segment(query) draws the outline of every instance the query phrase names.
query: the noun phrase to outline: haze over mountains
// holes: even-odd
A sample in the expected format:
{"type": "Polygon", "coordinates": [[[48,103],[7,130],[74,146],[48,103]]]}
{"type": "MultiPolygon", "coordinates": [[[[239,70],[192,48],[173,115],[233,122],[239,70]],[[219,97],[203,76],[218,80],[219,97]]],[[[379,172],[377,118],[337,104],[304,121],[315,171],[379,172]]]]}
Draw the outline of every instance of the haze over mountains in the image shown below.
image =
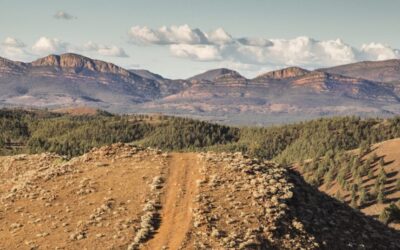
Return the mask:
{"type": "Polygon", "coordinates": [[[58,107],[87,106],[100,108],[115,112],[129,113],[134,112],[162,112],[166,114],[192,116],[232,124],[256,124],[264,124],[288,122],[323,116],[339,115],[386,116],[400,114],[400,60],[394,60],[371,62],[364,62],[311,71],[296,67],[292,67],[262,74],[253,79],[247,79],[235,71],[223,68],[211,70],[184,80],[171,80],[145,70],[127,70],[110,63],[91,59],[80,55],[67,53],[60,55],[50,55],[30,63],[17,62],[0,58],[0,106],[25,106],[54,108],[58,107]]]}

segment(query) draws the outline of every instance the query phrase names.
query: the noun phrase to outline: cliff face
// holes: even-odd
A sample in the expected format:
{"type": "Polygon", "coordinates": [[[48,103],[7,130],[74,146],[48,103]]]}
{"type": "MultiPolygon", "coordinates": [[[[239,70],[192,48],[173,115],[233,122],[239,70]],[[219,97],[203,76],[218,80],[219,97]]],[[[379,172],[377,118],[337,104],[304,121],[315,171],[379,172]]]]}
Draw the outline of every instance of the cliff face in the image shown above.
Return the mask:
{"type": "Polygon", "coordinates": [[[34,67],[53,67],[64,70],[72,70],[77,73],[83,70],[87,70],[97,72],[109,74],[116,74],[124,76],[129,76],[133,74],[126,70],[111,63],[91,59],[77,54],[67,53],[68,54],[56,55],[50,55],[46,57],[37,60],[29,64],[34,67]]]}
{"type": "Polygon", "coordinates": [[[291,67],[283,69],[269,72],[268,72],[259,76],[255,78],[255,80],[270,79],[278,79],[276,80],[283,79],[292,78],[302,76],[308,74],[310,71],[297,67],[291,67]]]}

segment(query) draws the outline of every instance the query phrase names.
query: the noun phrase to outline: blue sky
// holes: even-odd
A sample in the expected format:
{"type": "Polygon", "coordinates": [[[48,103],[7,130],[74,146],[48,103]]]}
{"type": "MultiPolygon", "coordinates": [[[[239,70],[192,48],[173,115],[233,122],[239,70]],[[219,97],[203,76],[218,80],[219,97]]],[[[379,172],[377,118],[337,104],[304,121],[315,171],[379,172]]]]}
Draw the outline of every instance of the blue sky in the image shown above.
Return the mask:
{"type": "Polygon", "coordinates": [[[93,1],[33,0],[0,0],[0,56],[16,60],[29,61],[50,53],[74,52],[112,62],[127,68],[145,68],[168,77],[184,78],[208,69],[218,67],[227,67],[235,69],[247,76],[253,76],[261,72],[287,66],[297,65],[307,68],[316,68],[363,60],[379,60],[393,58],[400,58],[400,33],[398,32],[400,1],[392,0],[373,1],[369,0],[290,0],[270,1],[248,0],[213,0],[191,1],[177,0],[115,1],[99,0],[93,1]]]}

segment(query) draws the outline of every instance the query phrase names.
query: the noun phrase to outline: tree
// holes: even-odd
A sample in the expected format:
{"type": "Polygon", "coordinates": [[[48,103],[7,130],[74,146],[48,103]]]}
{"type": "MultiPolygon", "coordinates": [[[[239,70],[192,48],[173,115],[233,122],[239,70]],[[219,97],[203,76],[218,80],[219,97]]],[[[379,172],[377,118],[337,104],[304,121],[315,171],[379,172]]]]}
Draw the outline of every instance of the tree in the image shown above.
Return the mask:
{"type": "Polygon", "coordinates": [[[352,197],[350,204],[351,207],[353,208],[357,208],[357,204],[355,196],[354,198],[352,197]]]}
{"type": "Polygon", "coordinates": [[[377,197],[377,201],[379,204],[383,204],[385,201],[386,200],[384,191],[383,187],[381,187],[378,192],[377,197]]]}
{"type": "Polygon", "coordinates": [[[360,145],[360,156],[364,155],[370,151],[370,144],[366,141],[362,141],[360,145]]]}
{"type": "Polygon", "coordinates": [[[341,194],[339,188],[335,194],[335,198],[340,201],[343,202],[343,198],[341,194]]]}
{"type": "Polygon", "coordinates": [[[366,191],[364,187],[363,186],[360,190],[359,201],[359,206],[363,206],[368,200],[367,199],[367,195],[366,191]]]}
{"type": "Polygon", "coordinates": [[[400,191],[400,179],[397,179],[395,186],[395,189],[398,191],[400,191]]]}
{"type": "Polygon", "coordinates": [[[394,221],[399,221],[400,219],[400,208],[393,203],[390,204],[390,205],[383,210],[379,216],[379,220],[385,224],[387,225],[388,224],[394,221]]]}
{"type": "Polygon", "coordinates": [[[382,157],[380,157],[379,161],[379,165],[380,167],[384,167],[385,163],[383,155],[382,157]]]}
{"type": "Polygon", "coordinates": [[[370,179],[372,179],[374,176],[374,171],[371,167],[368,171],[368,176],[366,176],[370,179]]]}
{"type": "Polygon", "coordinates": [[[387,175],[383,167],[382,166],[380,172],[378,176],[378,180],[379,184],[385,184],[385,183],[387,179],[387,175]]]}

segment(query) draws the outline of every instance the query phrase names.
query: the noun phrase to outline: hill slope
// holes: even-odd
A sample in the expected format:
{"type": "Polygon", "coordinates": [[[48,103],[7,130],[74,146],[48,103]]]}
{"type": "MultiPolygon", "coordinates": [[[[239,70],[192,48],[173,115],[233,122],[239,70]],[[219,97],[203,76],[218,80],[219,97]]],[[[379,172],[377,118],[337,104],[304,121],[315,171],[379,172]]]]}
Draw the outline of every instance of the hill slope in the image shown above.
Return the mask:
{"type": "Polygon", "coordinates": [[[378,61],[370,61],[360,62],[344,65],[329,68],[319,69],[321,71],[334,74],[338,74],[351,77],[362,78],[367,79],[372,81],[387,82],[400,82],[400,60],[396,59],[392,60],[378,61]]]}
{"type": "MultiPolygon", "coordinates": [[[[322,174],[319,189],[320,190],[357,208],[364,213],[378,218],[382,211],[392,203],[396,203],[400,207],[400,159],[399,157],[400,139],[393,139],[372,145],[367,153],[363,153],[360,158],[360,149],[349,152],[349,156],[335,157],[334,163],[328,163],[325,171],[322,174]]],[[[315,182],[316,175],[320,172],[326,161],[322,158],[315,170],[312,164],[307,166],[295,167],[302,172],[306,179],[315,182]]],[[[394,221],[389,225],[400,230],[400,221],[394,221]]]]}
{"type": "Polygon", "coordinates": [[[400,235],[382,224],[319,192],[307,184],[296,173],[271,163],[248,158],[240,154],[206,154],[184,153],[164,154],[156,150],[142,149],[122,144],[116,144],[100,148],[66,162],[56,155],[22,155],[0,158],[0,184],[2,208],[0,212],[0,239],[6,249],[62,247],[70,249],[94,248],[151,249],[159,247],[190,249],[197,248],[219,249],[223,248],[314,249],[398,249],[400,245],[400,235]]]}

